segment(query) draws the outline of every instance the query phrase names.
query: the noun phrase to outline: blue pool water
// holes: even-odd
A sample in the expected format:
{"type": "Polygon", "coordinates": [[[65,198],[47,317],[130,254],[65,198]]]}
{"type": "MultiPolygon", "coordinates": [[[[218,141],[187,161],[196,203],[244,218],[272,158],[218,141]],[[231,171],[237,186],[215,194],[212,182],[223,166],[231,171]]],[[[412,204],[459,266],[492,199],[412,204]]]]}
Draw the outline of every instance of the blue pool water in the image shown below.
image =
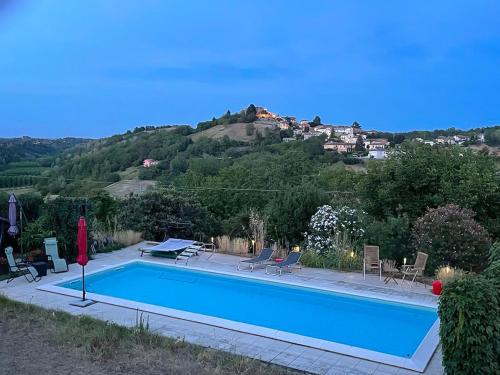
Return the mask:
{"type": "MultiPolygon", "coordinates": [[[[97,273],[86,277],[86,290],[93,293],[192,312],[279,330],[403,357],[411,357],[437,318],[437,314],[435,309],[365,298],[301,287],[292,286],[238,277],[139,262],[135,262],[118,268],[97,273]]],[[[81,291],[81,282],[75,280],[58,285],[81,291]]]]}

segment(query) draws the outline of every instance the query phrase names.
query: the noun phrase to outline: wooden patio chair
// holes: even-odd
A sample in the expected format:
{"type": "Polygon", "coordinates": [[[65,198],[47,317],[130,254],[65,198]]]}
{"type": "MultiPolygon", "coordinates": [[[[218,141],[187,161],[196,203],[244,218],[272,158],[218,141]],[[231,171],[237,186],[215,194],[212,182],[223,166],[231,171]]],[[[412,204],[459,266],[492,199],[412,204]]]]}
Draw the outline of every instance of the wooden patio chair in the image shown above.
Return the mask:
{"type": "MultiPolygon", "coordinates": [[[[424,273],[428,256],[428,254],[422,252],[418,252],[414,265],[404,265],[401,272],[403,273],[402,282],[404,282],[406,276],[411,277],[410,288],[415,281],[417,277],[422,277],[424,273]]],[[[424,286],[426,286],[425,284],[424,282],[424,286]]]]}
{"type": "Polygon", "coordinates": [[[379,246],[364,245],[363,268],[363,278],[366,279],[366,271],[370,272],[374,270],[378,270],[379,275],[379,279],[382,280],[382,263],[379,256],[379,246]]]}

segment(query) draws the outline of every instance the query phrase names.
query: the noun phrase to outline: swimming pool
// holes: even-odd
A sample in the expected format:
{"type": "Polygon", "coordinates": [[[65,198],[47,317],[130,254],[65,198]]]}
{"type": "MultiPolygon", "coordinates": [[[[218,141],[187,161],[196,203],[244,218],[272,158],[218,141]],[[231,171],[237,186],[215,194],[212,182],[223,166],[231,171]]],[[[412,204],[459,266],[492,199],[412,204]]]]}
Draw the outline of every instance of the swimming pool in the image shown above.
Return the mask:
{"type": "MultiPolygon", "coordinates": [[[[318,289],[237,276],[140,261],[134,261],[86,276],[86,289],[90,298],[101,301],[219,326],[324,349],[422,371],[436,347],[437,314],[436,309],[339,293],[318,289]]],[[[78,293],[81,289],[81,282],[79,278],[54,284],[56,291],[69,291],[78,293]]]]}

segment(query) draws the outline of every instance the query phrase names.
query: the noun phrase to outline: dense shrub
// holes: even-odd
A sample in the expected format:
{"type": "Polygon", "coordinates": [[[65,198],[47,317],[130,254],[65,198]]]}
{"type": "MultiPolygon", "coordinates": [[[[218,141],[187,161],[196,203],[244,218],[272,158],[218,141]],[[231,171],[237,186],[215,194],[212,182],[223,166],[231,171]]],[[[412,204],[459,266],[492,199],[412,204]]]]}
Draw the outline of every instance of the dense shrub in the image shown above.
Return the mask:
{"type": "Polygon", "coordinates": [[[311,218],[309,226],[310,232],[307,237],[308,250],[313,250],[319,253],[324,252],[335,246],[336,238],[340,234],[344,235],[346,242],[354,246],[359,243],[365,232],[362,226],[361,216],[364,214],[358,210],[346,206],[335,209],[328,205],[322,205],[311,218]]]}
{"type": "Polygon", "coordinates": [[[311,250],[305,251],[301,259],[301,264],[306,267],[335,269],[344,270],[342,271],[360,270],[362,266],[362,255],[353,251],[337,251],[331,250],[321,254],[311,250]]]}
{"type": "Polygon", "coordinates": [[[485,268],[488,259],[489,237],[485,229],[474,220],[474,214],[471,210],[463,209],[456,205],[451,204],[435,209],[430,209],[416,221],[412,235],[415,249],[429,254],[427,271],[432,272],[439,266],[445,264],[467,270],[480,270],[485,268]]]}
{"type": "Polygon", "coordinates": [[[77,243],[78,221],[82,212],[81,208],[85,206],[85,215],[87,223],[89,236],[92,229],[91,224],[93,220],[93,216],[90,202],[84,198],[71,198],[60,197],[47,202],[44,207],[42,216],[45,216],[46,224],[46,229],[50,231],[57,237],[60,256],[66,257],[71,261],[75,259],[77,254],[77,243]]]}
{"type": "Polygon", "coordinates": [[[412,252],[410,236],[410,224],[409,220],[406,216],[396,217],[389,216],[386,220],[375,220],[367,224],[364,240],[366,244],[379,246],[380,250],[380,257],[383,259],[392,259],[399,263],[412,252]]]}
{"type": "Polygon", "coordinates": [[[448,375],[479,375],[498,374],[500,370],[499,362],[500,354],[500,289],[496,281],[483,276],[467,275],[446,285],[440,300],[439,309],[439,315],[441,320],[440,332],[443,354],[443,363],[448,375]]]}
{"type": "Polygon", "coordinates": [[[43,249],[43,242],[45,238],[55,236],[55,232],[51,228],[46,215],[40,217],[37,219],[28,223],[23,229],[21,237],[21,241],[22,247],[24,252],[28,252],[34,250],[43,249]]]}
{"type": "Polygon", "coordinates": [[[146,239],[153,240],[162,240],[166,237],[172,237],[202,239],[212,235],[210,218],[194,197],[171,190],[161,189],[146,192],[146,193],[140,196],[134,196],[122,202],[118,212],[117,221],[120,227],[125,230],[129,229],[143,233],[146,239]]]}
{"type": "Polygon", "coordinates": [[[492,262],[496,261],[500,261],[500,241],[496,241],[490,248],[489,253],[489,261],[492,262]]]}

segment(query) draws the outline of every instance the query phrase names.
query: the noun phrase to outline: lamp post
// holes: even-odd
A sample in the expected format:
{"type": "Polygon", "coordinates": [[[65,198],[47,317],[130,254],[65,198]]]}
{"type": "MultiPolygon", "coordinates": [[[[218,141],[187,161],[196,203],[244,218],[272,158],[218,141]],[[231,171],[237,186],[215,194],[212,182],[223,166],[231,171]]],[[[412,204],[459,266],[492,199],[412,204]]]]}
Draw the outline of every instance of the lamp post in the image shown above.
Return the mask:
{"type": "Polygon", "coordinates": [[[255,256],[255,241],[253,238],[251,241],[252,244],[252,248],[253,256],[255,256]]]}

